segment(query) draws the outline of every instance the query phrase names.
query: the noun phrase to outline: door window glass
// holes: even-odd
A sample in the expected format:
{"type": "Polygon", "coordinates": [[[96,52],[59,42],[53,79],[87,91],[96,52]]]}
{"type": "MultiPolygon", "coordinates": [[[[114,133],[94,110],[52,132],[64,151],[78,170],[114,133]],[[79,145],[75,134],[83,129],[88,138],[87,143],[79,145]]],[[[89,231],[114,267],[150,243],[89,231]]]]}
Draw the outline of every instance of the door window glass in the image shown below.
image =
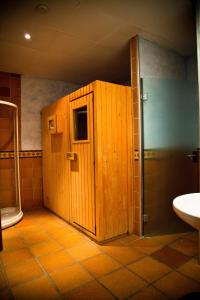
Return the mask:
{"type": "Polygon", "coordinates": [[[87,140],[88,138],[88,132],[87,115],[87,105],[86,105],[84,106],[83,106],[74,110],[74,139],[75,141],[82,140],[87,140]]]}

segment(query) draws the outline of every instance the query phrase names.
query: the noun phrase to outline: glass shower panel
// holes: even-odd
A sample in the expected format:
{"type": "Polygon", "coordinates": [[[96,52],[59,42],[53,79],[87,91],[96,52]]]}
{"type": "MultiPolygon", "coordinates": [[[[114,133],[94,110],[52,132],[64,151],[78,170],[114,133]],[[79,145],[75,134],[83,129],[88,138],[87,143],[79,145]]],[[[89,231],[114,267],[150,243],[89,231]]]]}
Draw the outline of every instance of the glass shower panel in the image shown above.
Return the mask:
{"type": "Polygon", "coordinates": [[[14,148],[13,154],[15,169],[14,167],[15,181],[15,192],[16,204],[16,208],[20,213],[21,209],[21,194],[20,187],[19,162],[19,143],[18,130],[17,125],[18,127],[18,113],[16,109],[13,113],[13,122],[14,134],[13,138],[14,148]]]}
{"type": "Polygon", "coordinates": [[[17,188],[15,182],[16,173],[15,168],[15,155],[14,151],[15,145],[15,108],[13,107],[0,104],[0,123],[1,121],[0,128],[1,135],[0,142],[0,151],[3,153],[8,151],[12,153],[12,157],[0,160],[0,208],[16,207],[17,197],[16,199],[17,192],[17,188]]]}
{"type": "Polygon", "coordinates": [[[198,186],[197,180],[198,164],[195,157],[187,156],[196,153],[198,146],[198,104],[197,83],[192,81],[148,78],[142,78],[142,86],[143,100],[143,170],[144,177],[143,194],[143,209],[147,222],[144,223],[144,234],[155,234],[181,231],[186,229],[187,225],[180,220],[173,211],[172,202],[176,196],[187,193],[197,192],[198,186]]]}
{"type": "Polygon", "coordinates": [[[3,229],[11,226],[21,220],[23,214],[21,210],[20,182],[19,165],[19,150],[18,127],[18,108],[15,104],[8,102],[0,100],[0,134],[1,132],[0,147],[1,154],[0,163],[0,205],[1,221],[1,225],[3,229]]]}

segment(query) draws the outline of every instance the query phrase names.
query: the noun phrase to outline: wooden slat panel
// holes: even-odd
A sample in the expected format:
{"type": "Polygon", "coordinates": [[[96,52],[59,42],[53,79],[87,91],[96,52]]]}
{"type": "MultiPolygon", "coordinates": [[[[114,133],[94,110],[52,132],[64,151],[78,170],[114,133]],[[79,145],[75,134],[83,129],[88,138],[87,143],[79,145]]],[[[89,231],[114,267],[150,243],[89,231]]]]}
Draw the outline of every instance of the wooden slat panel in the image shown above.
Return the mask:
{"type": "Polygon", "coordinates": [[[129,231],[129,225],[128,216],[130,217],[133,212],[129,212],[129,206],[131,205],[132,197],[130,189],[132,189],[131,176],[132,169],[127,165],[131,164],[131,146],[132,140],[130,136],[132,123],[131,110],[130,110],[128,114],[127,109],[131,108],[131,88],[103,82],[97,82],[96,94],[96,124],[97,128],[96,155],[97,165],[96,169],[97,203],[97,225],[104,228],[99,230],[100,239],[104,240],[125,233],[129,231]]]}
{"type": "Polygon", "coordinates": [[[66,152],[69,151],[70,144],[69,143],[69,130],[68,103],[65,98],[60,100],[49,106],[42,111],[42,130],[43,152],[43,178],[44,200],[44,204],[53,211],[60,216],[69,221],[70,219],[70,206],[69,183],[69,163],[66,159],[66,152]],[[48,129],[48,125],[47,120],[50,115],[58,115],[59,125],[59,132],[63,127],[63,132],[58,134],[50,134],[48,129]],[[61,121],[63,123],[61,127],[61,121]]]}

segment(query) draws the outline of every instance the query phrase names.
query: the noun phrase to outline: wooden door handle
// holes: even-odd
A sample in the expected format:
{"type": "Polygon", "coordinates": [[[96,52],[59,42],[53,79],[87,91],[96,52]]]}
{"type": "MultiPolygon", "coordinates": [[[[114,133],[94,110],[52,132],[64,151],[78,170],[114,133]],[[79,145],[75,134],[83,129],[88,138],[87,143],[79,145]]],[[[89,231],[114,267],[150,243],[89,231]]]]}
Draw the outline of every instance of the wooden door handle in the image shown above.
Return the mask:
{"type": "Polygon", "coordinates": [[[77,158],[77,154],[73,152],[67,152],[66,154],[66,158],[69,160],[76,160],[77,158]]]}

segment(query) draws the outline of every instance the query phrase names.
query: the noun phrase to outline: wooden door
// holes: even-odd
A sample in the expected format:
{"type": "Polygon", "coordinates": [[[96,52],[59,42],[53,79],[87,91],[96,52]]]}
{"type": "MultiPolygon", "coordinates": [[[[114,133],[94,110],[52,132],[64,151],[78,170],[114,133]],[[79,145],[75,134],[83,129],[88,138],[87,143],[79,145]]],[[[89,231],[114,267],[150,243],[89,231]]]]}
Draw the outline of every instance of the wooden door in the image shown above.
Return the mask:
{"type": "Polygon", "coordinates": [[[70,133],[71,153],[68,153],[68,159],[70,159],[71,194],[72,222],[80,226],[90,232],[95,233],[95,203],[94,180],[94,146],[93,123],[93,94],[91,93],[71,102],[70,103],[70,133]]]}

